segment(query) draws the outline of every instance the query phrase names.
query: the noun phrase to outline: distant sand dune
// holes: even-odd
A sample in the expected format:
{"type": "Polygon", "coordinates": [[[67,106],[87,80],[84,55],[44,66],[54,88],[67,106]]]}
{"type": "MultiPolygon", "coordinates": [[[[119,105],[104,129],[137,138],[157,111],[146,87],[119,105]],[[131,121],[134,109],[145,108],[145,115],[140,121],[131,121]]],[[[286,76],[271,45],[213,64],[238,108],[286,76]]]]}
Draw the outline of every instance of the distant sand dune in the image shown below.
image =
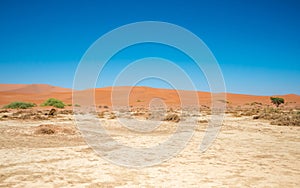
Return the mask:
{"type": "Polygon", "coordinates": [[[62,92],[71,92],[71,89],[63,88],[49,85],[45,84],[32,84],[28,85],[24,84],[0,84],[0,91],[2,91],[14,93],[30,93],[34,94],[41,93],[45,93],[62,92]]]}
{"type": "MultiPolygon", "coordinates": [[[[160,98],[166,105],[175,106],[180,106],[180,98],[177,90],[142,87],[134,87],[131,91],[131,87],[113,87],[99,88],[95,89],[96,105],[112,105],[111,99],[112,97],[112,89],[115,93],[114,104],[123,105],[127,105],[129,100],[129,105],[138,106],[148,106],[150,102],[153,98],[160,98]]],[[[64,101],[66,103],[72,103],[72,89],[63,88],[44,84],[32,84],[28,85],[24,84],[0,84],[0,105],[4,105],[14,101],[24,101],[33,102],[38,104],[51,97],[57,98],[64,101]]],[[[256,102],[264,104],[270,104],[270,96],[261,96],[238,94],[226,93],[227,98],[226,100],[228,104],[233,106],[244,105],[248,103],[256,102]]],[[[300,106],[300,96],[293,94],[279,96],[283,97],[289,106],[300,106]]],[[[201,105],[205,105],[210,106],[211,100],[211,94],[208,92],[202,92],[198,91],[198,98],[201,105]]],[[[191,91],[179,91],[185,96],[191,95],[191,91]]],[[[193,100],[190,101],[186,100],[191,104],[193,104],[193,100]]],[[[87,91],[79,91],[83,94],[87,91]]]]}

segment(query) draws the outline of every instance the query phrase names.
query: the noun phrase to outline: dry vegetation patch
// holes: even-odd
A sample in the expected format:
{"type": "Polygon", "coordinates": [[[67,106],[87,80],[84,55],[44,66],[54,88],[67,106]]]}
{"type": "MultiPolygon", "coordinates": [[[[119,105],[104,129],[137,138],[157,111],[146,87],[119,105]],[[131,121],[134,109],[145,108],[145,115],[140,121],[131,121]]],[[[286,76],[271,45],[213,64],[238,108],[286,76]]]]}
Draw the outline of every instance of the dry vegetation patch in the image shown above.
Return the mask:
{"type": "Polygon", "coordinates": [[[27,109],[23,110],[9,110],[1,111],[0,113],[1,115],[0,116],[2,120],[10,119],[15,120],[49,120],[49,119],[57,117],[57,115],[61,114],[64,115],[72,115],[74,111],[70,110],[59,110],[52,108],[54,109],[46,110],[27,109]]]}
{"type": "Polygon", "coordinates": [[[201,119],[196,122],[200,123],[208,123],[208,120],[204,119],[201,119]]]}
{"type": "Polygon", "coordinates": [[[56,134],[70,134],[72,135],[76,133],[76,132],[75,128],[69,127],[60,126],[51,124],[44,124],[42,125],[41,125],[35,128],[35,129],[34,133],[37,134],[49,134],[47,135],[56,134]]]}
{"type": "Polygon", "coordinates": [[[178,121],[180,121],[180,117],[176,114],[168,114],[164,119],[164,121],[180,122],[178,121]]]}
{"type": "Polygon", "coordinates": [[[261,106],[261,104],[253,103],[251,109],[251,107],[235,109],[229,109],[228,112],[232,114],[233,114],[234,117],[249,116],[253,116],[253,119],[256,120],[258,119],[269,120],[271,125],[290,126],[300,126],[300,112],[299,110],[291,109],[279,108],[275,108],[267,106],[261,106]]]}

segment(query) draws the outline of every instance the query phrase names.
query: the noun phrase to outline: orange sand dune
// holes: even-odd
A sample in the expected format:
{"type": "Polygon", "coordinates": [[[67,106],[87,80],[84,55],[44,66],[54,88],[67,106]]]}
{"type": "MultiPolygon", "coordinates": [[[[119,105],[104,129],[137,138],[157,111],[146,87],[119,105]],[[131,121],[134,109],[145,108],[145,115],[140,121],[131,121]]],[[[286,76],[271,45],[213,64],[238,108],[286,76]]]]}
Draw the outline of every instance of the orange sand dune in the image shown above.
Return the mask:
{"type": "Polygon", "coordinates": [[[29,84],[31,85],[23,84],[0,84],[0,91],[2,91],[14,93],[32,93],[30,94],[44,93],[63,92],[71,92],[71,89],[64,88],[53,86],[46,84],[29,84]]]}
{"type": "Polygon", "coordinates": [[[19,89],[28,85],[24,84],[0,84],[0,92],[5,91],[7,91],[19,89]]]}
{"type": "MultiPolygon", "coordinates": [[[[190,96],[192,96],[194,92],[188,91],[179,91],[168,89],[162,89],[146,87],[124,87],[108,87],[104,88],[99,88],[95,89],[95,97],[96,105],[104,105],[111,106],[113,98],[113,105],[120,105],[147,106],[155,98],[157,98],[167,105],[174,106],[180,106],[180,102],[184,100],[186,104],[193,105],[194,100],[189,100],[190,96]],[[182,98],[179,97],[181,94],[182,98]]],[[[72,90],[43,84],[34,84],[30,85],[18,84],[0,84],[0,105],[4,105],[14,101],[24,101],[33,102],[37,104],[41,104],[45,100],[49,98],[56,98],[61,100],[68,104],[72,104],[72,90]]],[[[232,106],[243,105],[247,103],[258,102],[264,104],[270,104],[270,96],[261,96],[227,93],[227,103],[232,106]]],[[[300,106],[300,95],[289,94],[289,95],[278,96],[285,99],[289,106],[300,106]]],[[[211,98],[211,94],[208,92],[197,92],[200,104],[210,106],[211,98]]],[[[83,95],[88,91],[78,91],[83,95]]]]}

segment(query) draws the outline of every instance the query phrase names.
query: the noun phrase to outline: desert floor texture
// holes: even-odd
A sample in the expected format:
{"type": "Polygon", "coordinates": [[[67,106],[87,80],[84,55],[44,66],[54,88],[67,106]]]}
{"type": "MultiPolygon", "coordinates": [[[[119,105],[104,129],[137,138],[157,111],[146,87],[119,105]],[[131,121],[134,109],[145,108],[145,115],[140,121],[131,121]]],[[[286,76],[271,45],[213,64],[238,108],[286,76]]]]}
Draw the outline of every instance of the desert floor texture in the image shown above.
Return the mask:
{"type": "MultiPolygon", "coordinates": [[[[176,156],[165,162],[151,167],[137,168],[120,167],[105,160],[96,154],[84,141],[75,126],[72,114],[59,114],[49,119],[41,120],[26,119],[22,120],[13,118],[0,121],[0,187],[7,187],[102,187],[128,187],[137,186],[154,187],[158,186],[165,187],[183,186],[188,187],[242,187],[299,187],[300,171],[300,145],[299,126],[275,126],[264,120],[254,120],[248,116],[237,117],[227,114],[224,123],[218,137],[210,148],[204,153],[199,152],[199,146],[208,123],[197,123],[193,137],[185,149],[176,156]],[[55,133],[39,132],[43,127],[50,128],[55,133]]],[[[143,146],[147,147],[156,142],[160,142],[171,134],[176,123],[172,122],[165,122],[150,134],[142,134],[132,133],[119,125],[118,120],[104,117],[99,120],[107,128],[114,139],[131,146],[143,146]]],[[[202,115],[202,119],[209,119],[209,115],[202,115]]],[[[4,113],[9,115],[9,112],[4,113]]]]}
{"type": "MultiPolygon", "coordinates": [[[[135,148],[148,148],[164,142],[173,134],[180,122],[185,126],[194,126],[193,135],[187,146],[176,155],[168,160],[152,166],[137,168],[120,166],[98,155],[87,143],[76,125],[71,105],[63,109],[55,109],[55,114],[50,114],[51,107],[39,107],[40,103],[51,96],[57,98],[68,104],[72,102],[72,96],[70,90],[46,85],[0,85],[0,106],[4,105],[17,100],[36,103],[38,106],[31,109],[0,109],[0,187],[156,187],[300,187],[300,95],[284,95],[286,102],[283,106],[276,108],[270,104],[269,97],[244,95],[228,94],[227,108],[222,126],[217,138],[209,148],[204,153],[200,153],[199,148],[212,115],[208,104],[210,100],[208,93],[200,93],[201,105],[199,109],[192,111],[179,108],[177,98],[174,91],[140,87],[136,88],[130,101],[130,110],[114,111],[110,106],[109,100],[111,88],[97,89],[96,94],[103,97],[98,99],[96,107],[98,111],[92,114],[114,140],[124,145],[135,148]],[[161,117],[155,118],[145,107],[153,96],[161,96],[169,107],[161,117]],[[133,126],[145,124],[150,122],[159,124],[159,126],[147,133],[132,131],[122,125],[119,119],[136,120],[142,123],[133,126]],[[163,115],[174,117],[169,119],[163,115]]],[[[95,120],[90,119],[88,114],[80,114],[88,124],[93,125],[95,120]]],[[[171,147],[176,147],[175,141],[171,147]]],[[[103,139],[105,145],[107,140],[103,139]]],[[[123,91],[124,87],[118,90],[123,91]]]]}

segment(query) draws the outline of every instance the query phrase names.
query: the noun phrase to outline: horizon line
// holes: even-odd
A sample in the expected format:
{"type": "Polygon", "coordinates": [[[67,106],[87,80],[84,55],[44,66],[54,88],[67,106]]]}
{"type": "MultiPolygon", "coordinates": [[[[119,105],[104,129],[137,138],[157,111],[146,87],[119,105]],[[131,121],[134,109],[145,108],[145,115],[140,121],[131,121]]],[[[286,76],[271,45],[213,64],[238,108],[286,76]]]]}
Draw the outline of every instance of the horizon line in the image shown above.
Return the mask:
{"type": "MultiPolygon", "coordinates": [[[[108,86],[100,87],[90,88],[79,90],[77,91],[81,91],[93,89],[101,89],[117,87],[139,87],[157,89],[170,90],[191,91],[198,92],[211,93],[213,93],[209,91],[197,90],[176,89],[161,87],[156,87],[150,86],[144,85],[146,86],[141,85],[135,86],[121,85],[117,85],[119,86],[108,86]]],[[[220,92],[214,94],[224,94],[222,93],[229,94],[245,95],[254,96],[276,96],[282,96],[293,95],[300,96],[300,94],[293,93],[279,94],[266,95],[254,94],[245,93],[231,92],[220,92]]],[[[64,87],[50,84],[46,83],[32,83],[28,84],[20,83],[0,83],[0,85],[45,85],[54,87],[58,87],[64,89],[69,89],[73,91],[73,87],[64,87]]],[[[13,89],[9,90],[0,91],[1,92],[6,92],[15,90],[17,89],[13,89]]]]}

